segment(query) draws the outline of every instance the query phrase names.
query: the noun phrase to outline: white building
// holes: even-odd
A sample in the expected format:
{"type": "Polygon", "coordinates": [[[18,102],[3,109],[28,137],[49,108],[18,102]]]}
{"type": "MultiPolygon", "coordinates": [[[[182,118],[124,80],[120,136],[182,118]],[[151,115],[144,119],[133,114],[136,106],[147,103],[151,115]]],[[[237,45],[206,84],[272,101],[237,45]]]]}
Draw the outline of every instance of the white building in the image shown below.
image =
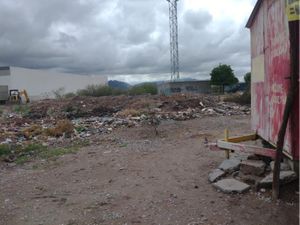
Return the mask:
{"type": "Polygon", "coordinates": [[[8,89],[16,89],[20,90],[25,89],[28,93],[31,100],[33,99],[54,98],[54,91],[61,89],[65,93],[71,92],[75,92],[79,89],[82,89],[89,85],[93,84],[98,85],[106,85],[108,80],[106,76],[94,75],[82,75],[66,73],[61,73],[53,71],[47,70],[28,69],[16,67],[0,67],[0,86],[8,86],[8,89]]]}

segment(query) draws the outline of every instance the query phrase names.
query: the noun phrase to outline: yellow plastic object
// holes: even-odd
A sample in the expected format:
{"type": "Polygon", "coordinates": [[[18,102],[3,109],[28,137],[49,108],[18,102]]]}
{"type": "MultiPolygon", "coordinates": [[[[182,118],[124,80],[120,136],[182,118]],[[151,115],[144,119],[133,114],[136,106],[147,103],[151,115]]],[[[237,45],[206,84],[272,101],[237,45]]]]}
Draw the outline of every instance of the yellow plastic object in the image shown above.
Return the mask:
{"type": "Polygon", "coordinates": [[[21,96],[22,94],[25,98],[25,103],[29,103],[30,101],[27,91],[25,89],[21,91],[20,94],[21,96]]]}
{"type": "Polygon", "coordinates": [[[300,0],[286,0],[286,12],[288,19],[288,21],[296,21],[300,19],[300,0]]]}

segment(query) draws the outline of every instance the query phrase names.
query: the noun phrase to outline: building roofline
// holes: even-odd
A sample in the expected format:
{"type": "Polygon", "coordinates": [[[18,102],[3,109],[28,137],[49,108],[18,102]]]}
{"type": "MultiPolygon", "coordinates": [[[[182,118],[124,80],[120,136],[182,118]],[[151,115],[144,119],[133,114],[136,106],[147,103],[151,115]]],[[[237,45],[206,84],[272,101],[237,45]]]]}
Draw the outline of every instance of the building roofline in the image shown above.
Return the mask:
{"type": "Polygon", "coordinates": [[[264,0],[257,0],[256,4],[247,22],[246,27],[246,28],[250,28],[251,27],[258,12],[263,1],[264,0]]]}
{"type": "Polygon", "coordinates": [[[10,70],[10,67],[8,66],[0,66],[0,70],[10,70]]]}

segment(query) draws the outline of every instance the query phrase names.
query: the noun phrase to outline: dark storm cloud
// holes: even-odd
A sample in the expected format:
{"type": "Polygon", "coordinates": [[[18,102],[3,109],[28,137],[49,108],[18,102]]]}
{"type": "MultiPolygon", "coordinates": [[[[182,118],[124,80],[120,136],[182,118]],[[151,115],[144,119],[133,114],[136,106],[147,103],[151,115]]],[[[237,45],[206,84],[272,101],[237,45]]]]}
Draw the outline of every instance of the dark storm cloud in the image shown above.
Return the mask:
{"type": "MultiPolygon", "coordinates": [[[[0,64],[33,68],[51,68],[73,73],[113,74],[146,74],[169,73],[169,38],[168,5],[166,1],[141,0],[50,0],[1,0],[0,5],[0,64]]],[[[183,0],[178,5],[179,13],[179,36],[180,68],[183,73],[190,73],[196,76],[207,75],[214,66],[220,63],[230,63],[240,75],[249,70],[249,33],[242,27],[237,27],[233,21],[224,21],[214,25],[214,29],[211,29],[213,17],[210,13],[204,10],[192,11],[183,11],[183,0]]]]}

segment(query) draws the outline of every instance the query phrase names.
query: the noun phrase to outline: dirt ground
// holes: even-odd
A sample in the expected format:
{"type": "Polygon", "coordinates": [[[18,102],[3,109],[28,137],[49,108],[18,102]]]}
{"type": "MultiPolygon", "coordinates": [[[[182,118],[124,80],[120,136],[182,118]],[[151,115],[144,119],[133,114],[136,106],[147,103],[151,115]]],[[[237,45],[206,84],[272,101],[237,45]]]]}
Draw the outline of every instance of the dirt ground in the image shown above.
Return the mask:
{"type": "Polygon", "coordinates": [[[232,134],[244,134],[250,132],[250,116],[230,116],[207,117],[184,121],[163,121],[158,128],[160,136],[156,136],[152,126],[142,126],[130,128],[121,128],[110,134],[99,135],[90,146],[82,148],[79,152],[46,161],[41,160],[28,163],[22,166],[12,166],[2,165],[0,172],[0,225],[95,225],[99,224],[132,225],[136,224],[155,225],[195,225],[199,224],[214,225],[287,225],[299,224],[299,210],[298,193],[293,186],[285,186],[283,192],[283,200],[276,202],[270,201],[270,192],[259,194],[253,191],[240,195],[231,195],[220,193],[208,182],[207,177],[210,170],[216,168],[224,158],[224,152],[211,152],[204,145],[205,137],[211,142],[223,136],[223,128],[227,127],[233,130],[232,134]]]}

